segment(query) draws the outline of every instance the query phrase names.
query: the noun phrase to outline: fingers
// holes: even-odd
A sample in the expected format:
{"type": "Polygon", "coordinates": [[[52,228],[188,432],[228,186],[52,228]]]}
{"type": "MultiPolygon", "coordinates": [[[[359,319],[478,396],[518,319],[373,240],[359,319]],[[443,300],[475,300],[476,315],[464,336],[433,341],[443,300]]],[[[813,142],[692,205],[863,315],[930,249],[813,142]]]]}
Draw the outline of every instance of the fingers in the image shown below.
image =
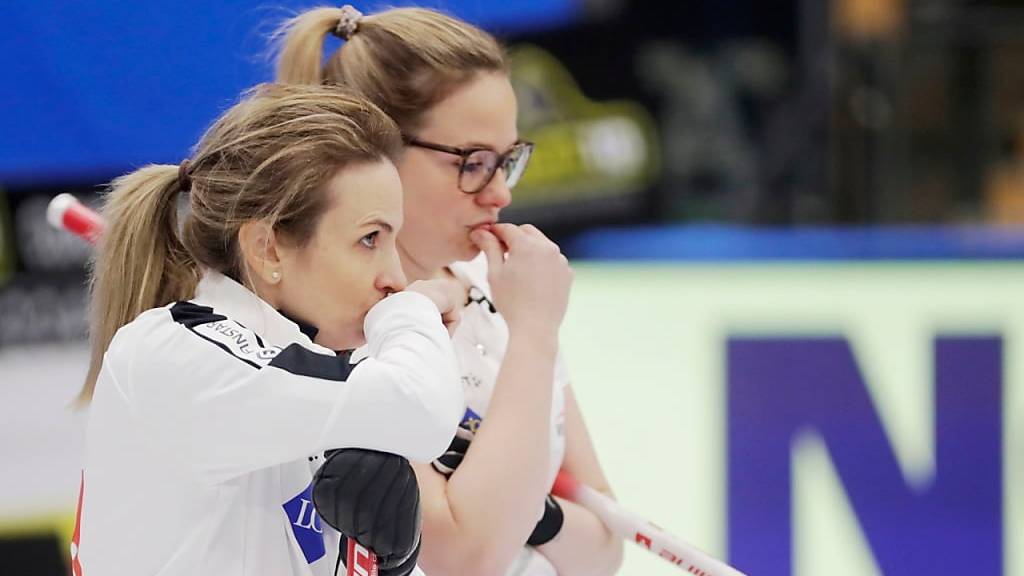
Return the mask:
{"type": "Polygon", "coordinates": [[[525,239],[526,234],[521,227],[513,224],[500,223],[492,226],[490,230],[510,251],[525,239]]]}
{"type": "Polygon", "coordinates": [[[560,252],[560,248],[537,228],[530,224],[526,224],[518,226],[511,224],[497,224],[492,227],[492,232],[507,246],[510,253],[514,252],[521,246],[529,242],[537,246],[545,246],[547,249],[560,252]]]}
{"type": "Polygon", "coordinates": [[[449,304],[445,307],[445,311],[461,308],[461,305],[465,298],[465,289],[459,281],[453,278],[443,278],[430,281],[437,284],[441,289],[443,293],[449,300],[449,304]]]}
{"type": "Polygon", "coordinates": [[[426,296],[432,301],[439,311],[443,323],[450,335],[454,334],[461,318],[462,303],[465,297],[464,291],[460,284],[455,279],[433,279],[415,281],[406,288],[407,291],[417,292],[426,296]]]}
{"type": "MultiPolygon", "coordinates": [[[[473,232],[470,237],[473,242],[485,253],[490,270],[498,270],[504,262],[504,251],[502,242],[496,234],[484,229],[478,229],[473,232]]],[[[502,225],[496,225],[493,230],[502,225]]]]}
{"type": "Polygon", "coordinates": [[[526,234],[535,237],[550,241],[538,228],[531,224],[525,224],[520,226],[520,230],[526,234]]]}
{"type": "Polygon", "coordinates": [[[453,337],[458,327],[461,320],[461,306],[455,306],[455,307],[447,311],[442,314],[442,321],[450,336],[453,337]]]}

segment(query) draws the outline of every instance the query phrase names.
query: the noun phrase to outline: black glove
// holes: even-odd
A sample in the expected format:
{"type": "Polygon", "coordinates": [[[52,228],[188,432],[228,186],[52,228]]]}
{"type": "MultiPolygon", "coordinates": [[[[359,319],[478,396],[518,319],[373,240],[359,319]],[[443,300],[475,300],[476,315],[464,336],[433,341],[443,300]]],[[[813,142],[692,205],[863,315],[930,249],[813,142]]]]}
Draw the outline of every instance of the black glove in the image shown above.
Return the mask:
{"type": "MultiPolygon", "coordinates": [[[[316,473],[313,484],[313,503],[320,517],[344,536],[349,537],[376,554],[380,576],[405,576],[413,571],[419,551],[421,524],[418,485],[413,470],[406,459],[395,454],[359,449],[343,449],[328,452],[324,463],[316,473]]],[[[348,547],[343,538],[341,551],[343,555],[348,547]]]]}
{"type": "MultiPolygon", "coordinates": [[[[456,431],[456,434],[445,453],[432,462],[432,467],[438,472],[447,478],[451,476],[461,463],[474,437],[474,433],[462,424],[456,431]]],[[[528,539],[527,544],[537,546],[547,543],[557,535],[564,522],[564,514],[561,507],[550,493],[545,500],[544,514],[535,527],[528,539]]]]}

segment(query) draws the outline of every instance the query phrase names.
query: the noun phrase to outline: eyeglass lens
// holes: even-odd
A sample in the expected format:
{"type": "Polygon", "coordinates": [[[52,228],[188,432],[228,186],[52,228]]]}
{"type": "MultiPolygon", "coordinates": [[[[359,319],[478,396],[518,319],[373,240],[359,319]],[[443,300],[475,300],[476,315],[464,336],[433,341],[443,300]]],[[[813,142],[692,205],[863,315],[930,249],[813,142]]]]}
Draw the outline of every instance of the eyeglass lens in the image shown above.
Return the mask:
{"type": "MultiPolygon", "coordinates": [[[[479,192],[487,185],[498,168],[498,164],[502,159],[500,154],[490,150],[477,150],[465,157],[460,173],[460,187],[464,192],[471,193],[479,192]]],[[[510,189],[517,183],[523,172],[529,157],[528,146],[515,146],[504,159],[503,167],[506,184],[510,189]]]]}

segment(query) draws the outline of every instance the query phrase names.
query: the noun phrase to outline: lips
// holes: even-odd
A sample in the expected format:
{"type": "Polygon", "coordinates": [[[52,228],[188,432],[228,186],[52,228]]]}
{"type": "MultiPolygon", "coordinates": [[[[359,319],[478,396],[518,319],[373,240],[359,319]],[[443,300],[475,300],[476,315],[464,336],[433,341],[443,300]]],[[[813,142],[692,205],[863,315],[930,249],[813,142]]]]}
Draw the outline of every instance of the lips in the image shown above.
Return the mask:
{"type": "Polygon", "coordinates": [[[486,220],[469,226],[470,230],[485,229],[489,230],[497,222],[494,220],[486,220]]]}

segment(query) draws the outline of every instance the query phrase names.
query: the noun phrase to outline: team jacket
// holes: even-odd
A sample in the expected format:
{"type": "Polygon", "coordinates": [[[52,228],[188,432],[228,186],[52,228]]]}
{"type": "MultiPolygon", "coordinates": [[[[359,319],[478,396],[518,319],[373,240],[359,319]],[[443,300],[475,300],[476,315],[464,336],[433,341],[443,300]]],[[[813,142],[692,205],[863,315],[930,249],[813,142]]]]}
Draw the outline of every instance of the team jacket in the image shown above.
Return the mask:
{"type": "Polygon", "coordinates": [[[365,318],[368,357],[354,365],[312,342],[309,328],[289,320],[242,286],[220,274],[206,273],[193,300],[147,311],[118,331],[106,352],[90,409],[78,518],[71,551],[75,576],[153,575],[302,576],[334,574],[338,534],[321,523],[311,504],[311,480],[326,448],[357,447],[392,452],[420,462],[431,460],[446,450],[465,408],[449,336],[432,301],[417,293],[397,293],[378,303],[365,318]]]}

